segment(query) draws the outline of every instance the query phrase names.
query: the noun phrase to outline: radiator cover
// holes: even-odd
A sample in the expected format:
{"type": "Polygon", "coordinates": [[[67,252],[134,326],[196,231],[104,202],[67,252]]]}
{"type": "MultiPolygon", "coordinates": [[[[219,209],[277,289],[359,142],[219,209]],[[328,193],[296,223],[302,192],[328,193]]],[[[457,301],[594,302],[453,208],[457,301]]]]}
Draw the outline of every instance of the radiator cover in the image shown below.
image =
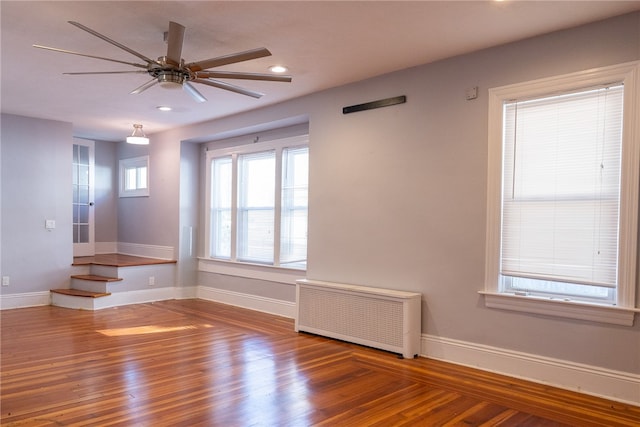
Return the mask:
{"type": "Polygon", "coordinates": [[[302,279],[296,281],[297,311],[295,322],[295,330],[313,333],[402,354],[406,358],[412,358],[420,353],[421,322],[421,294],[418,293],[302,279]]]}

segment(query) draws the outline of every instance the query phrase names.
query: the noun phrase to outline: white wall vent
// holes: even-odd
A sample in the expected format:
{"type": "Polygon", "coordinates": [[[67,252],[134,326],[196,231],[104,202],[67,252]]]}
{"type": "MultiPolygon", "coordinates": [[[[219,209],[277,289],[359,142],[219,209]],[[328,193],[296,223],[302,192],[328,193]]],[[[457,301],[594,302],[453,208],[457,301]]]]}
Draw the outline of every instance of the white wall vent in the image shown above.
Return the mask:
{"type": "Polygon", "coordinates": [[[308,332],[402,354],[406,358],[412,358],[419,354],[421,333],[421,294],[417,293],[302,279],[296,281],[297,311],[294,330],[308,332]]]}

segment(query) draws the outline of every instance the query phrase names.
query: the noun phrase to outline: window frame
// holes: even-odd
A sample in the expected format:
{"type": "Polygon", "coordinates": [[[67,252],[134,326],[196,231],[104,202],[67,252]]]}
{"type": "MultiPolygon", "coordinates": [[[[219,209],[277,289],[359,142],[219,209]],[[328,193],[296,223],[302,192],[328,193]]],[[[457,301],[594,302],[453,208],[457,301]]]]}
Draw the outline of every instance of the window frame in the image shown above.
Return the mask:
{"type": "Polygon", "coordinates": [[[309,136],[306,134],[297,136],[282,138],[270,141],[216,149],[207,149],[205,157],[205,204],[204,208],[205,218],[205,239],[204,256],[202,260],[216,264],[240,265],[278,269],[284,271],[288,270],[302,273],[306,271],[306,262],[304,268],[298,268],[280,265],[281,219],[282,167],[282,153],[285,148],[309,147],[309,136]],[[238,213],[238,179],[237,162],[240,155],[264,152],[275,151],[275,207],[274,236],[274,252],[273,263],[262,263],[242,260],[238,258],[237,242],[238,226],[236,217],[238,213]],[[212,161],[216,158],[232,157],[232,202],[231,213],[232,219],[231,238],[231,248],[230,257],[216,257],[211,252],[212,237],[211,210],[212,188],[212,161]]]}
{"type": "Polygon", "coordinates": [[[636,273],[637,255],[639,171],[640,163],[640,94],[640,61],[626,63],[489,89],[488,158],[487,191],[487,224],[485,270],[485,289],[479,292],[484,295],[485,303],[487,307],[569,318],[632,326],[635,312],[640,312],[634,304],[637,284],[636,273]],[[502,292],[499,287],[499,271],[501,243],[503,111],[504,101],[552,95],[579,89],[615,83],[624,83],[624,99],[622,157],[620,190],[619,245],[617,297],[614,305],[577,301],[558,297],[553,298],[502,292]]]}
{"type": "Polygon", "coordinates": [[[307,259],[306,253],[303,261],[292,256],[297,253],[296,248],[296,241],[299,236],[296,236],[296,221],[297,217],[296,213],[303,211],[305,220],[305,248],[308,247],[308,226],[309,198],[308,155],[309,153],[308,144],[303,146],[290,146],[283,148],[281,158],[283,162],[282,170],[289,172],[289,176],[282,173],[280,194],[281,198],[279,203],[280,209],[279,233],[280,237],[279,254],[280,252],[280,266],[294,266],[288,268],[299,269],[302,263],[306,267],[307,259]],[[306,166],[307,172],[306,183],[301,183],[297,181],[297,166],[296,159],[301,148],[306,148],[307,162],[306,166]],[[306,204],[295,204],[298,199],[296,191],[304,187],[306,191],[305,198],[306,204]],[[282,237],[286,234],[290,238],[284,246],[282,237]],[[288,152],[285,158],[285,151],[288,152]],[[285,170],[285,161],[287,162],[285,170]]]}
{"type": "Polygon", "coordinates": [[[119,197],[123,198],[128,197],[148,197],[150,194],[149,176],[150,178],[149,159],[149,155],[136,157],[119,160],[119,197]],[[146,172],[145,187],[137,187],[134,189],[126,189],[126,175],[128,170],[136,168],[136,182],[139,178],[137,170],[143,167],[146,168],[146,172]]]}

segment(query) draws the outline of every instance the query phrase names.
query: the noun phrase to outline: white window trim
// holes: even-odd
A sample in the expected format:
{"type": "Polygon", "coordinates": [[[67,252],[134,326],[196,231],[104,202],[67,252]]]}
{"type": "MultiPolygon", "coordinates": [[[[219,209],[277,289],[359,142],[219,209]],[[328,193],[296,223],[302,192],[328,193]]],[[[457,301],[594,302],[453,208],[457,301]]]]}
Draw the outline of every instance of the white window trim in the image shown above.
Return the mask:
{"type": "Polygon", "coordinates": [[[124,159],[119,160],[119,198],[132,197],[147,197],[150,195],[149,182],[150,173],[149,162],[149,155],[124,159]],[[142,188],[133,190],[128,190],[124,187],[126,182],[125,173],[126,169],[133,167],[139,167],[141,166],[145,166],[147,170],[147,179],[146,188],[142,188]]]}
{"type": "Polygon", "coordinates": [[[638,199],[640,172],[640,60],[627,63],[490,89],[489,96],[487,207],[487,227],[485,277],[484,299],[487,307],[591,321],[632,326],[636,312],[640,313],[640,309],[635,306],[638,221],[638,199]],[[501,212],[503,105],[504,101],[517,98],[547,95],[568,90],[605,84],[623,82],[625,88],[621,194],[632,194],[631,201],[623,196],[620,207],[620,251],[617,295],[617,305],[615,306],[501,293],[498,288],[501,222],[501,212]]]}
{"type": "Polygon", "coordinates": [[[198,270],[200,271],[219,274],[267,281],[272,282],[288,284],[295,284],[295,281],[306,277],[306,270],[274,266],[270,265],[256,264],[218,259],[198,257],[198,270]]]}
{"type": "MultiPolygon", "coordinates": [[[[206,219],[205,224],[205,257],[199,257],[199,270],[210,272],[244,277],[257,278],[252,272],[259,271],[263,279],[276,282],[282,282],[290,276],[285,272],[289,271],[297,277],[304,276],[306,269],[284,267],[277,265],[267,265],[235,260],[235,245],[231,247],[232,259],[222,259],[212,257],[210,252],[211,242],[211,227],[210,220],[206,219]]],[[[249,153],[300,146],[309,146],[309,134],[291,137],[281,138],[276,140],[217,149],[208,150],[206,154],[205,207],[205,219],[209,217],[208,212],[211,202],[211,170],[210,163],[213,158],[249,153]]],[[[275,243],[274,261],[279,255],[279,238],[275,243]]],[[[279,201],[280,195],[276,191],[276,210],[280,210],[279,201]]],[[[281,180],[280,169],[276,173],[276,181],[281,180]]],[[[277,220],[277,232],[279,236],[279,225],[277,220]]]]}

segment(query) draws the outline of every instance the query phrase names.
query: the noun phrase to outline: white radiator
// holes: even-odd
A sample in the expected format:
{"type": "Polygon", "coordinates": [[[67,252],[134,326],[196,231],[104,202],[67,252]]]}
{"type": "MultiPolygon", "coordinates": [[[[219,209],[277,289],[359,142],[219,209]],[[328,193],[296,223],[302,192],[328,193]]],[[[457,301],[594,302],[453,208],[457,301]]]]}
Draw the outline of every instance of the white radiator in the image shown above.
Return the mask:
{"type": "Polygon", "coordinates": [[[308,332],[368,346],[402,354],[406,358],[413,358],[420,353],[421,325],[421,293],[392,290],[303,279],[296,281],[297,313],[295,321],[295,330],[308,332]]]}

